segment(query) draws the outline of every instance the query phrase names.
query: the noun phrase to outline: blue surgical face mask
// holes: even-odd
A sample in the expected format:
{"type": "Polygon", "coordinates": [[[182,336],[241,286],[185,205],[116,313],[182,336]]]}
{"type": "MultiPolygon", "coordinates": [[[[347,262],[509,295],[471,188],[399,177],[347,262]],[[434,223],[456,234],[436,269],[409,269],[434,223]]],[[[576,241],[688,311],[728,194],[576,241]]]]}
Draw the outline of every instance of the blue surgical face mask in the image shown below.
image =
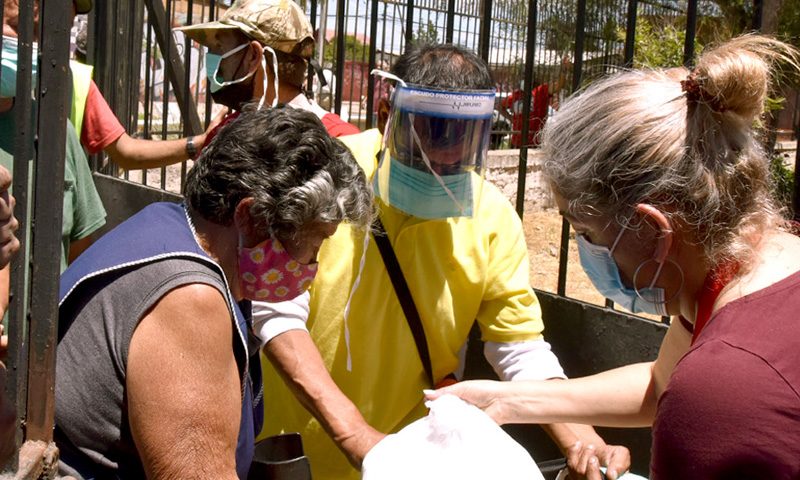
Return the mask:
{"type": "MultiPolygon", "coordinates": [[[[469,172],[439,176],[407,166],[393,158],[389,158],[390,166],[388,197],[388,203],[401,211],[419,218],[431,219],[467,216],[472,216],[472,179],[469,172]],[[461,203],[453,199],[462,199],[461,203]]],[[[379,193],[379,183],[376,175],[374,182],[375,192],[379,193]]]]}
{"type": "Polygon", "coordinates": [[[216,92],[229,85],[233,85],[245,81],[254,74],[254,70],[247,74],[241,78],[228,81],[224,81],[219,75],[219,66],[222,60],[231,56],[249,46],[249,43],[245,43],[221,55],[214,54],[210,52],[206,52],[206,68],[210,92],[212,93],[216,92]]]}
{"type": "Polygon", "coordinates": [[[654,287],[663,266],[663,262],[659,264],[657,271],[648,288],[637,289],[626,287],[622,281],[618,266],[613,258],[612,254],[626,229],[623,228],[610,249],[606,247],[593,244],[583,235],[577,235],[578,250],[581,264],[585,272],[595,287],[602,295],[634,313],[645,313],[663,316],[667,315],[664,289],[654,287]]]}
{"type": "MultiPolygon", "coordinates": [[[[0,97],[8,98],[12,98],[16,96],[16,84],[18,65],[18,42],[16,38],[3,36],[2,47],[2,73],[0,73],[0,97]]],[[[32,86],[36,86],[37,66],[38,55],[37,50],[37,45],[33,43],[32,48],[31,81],[32,86]]]]}

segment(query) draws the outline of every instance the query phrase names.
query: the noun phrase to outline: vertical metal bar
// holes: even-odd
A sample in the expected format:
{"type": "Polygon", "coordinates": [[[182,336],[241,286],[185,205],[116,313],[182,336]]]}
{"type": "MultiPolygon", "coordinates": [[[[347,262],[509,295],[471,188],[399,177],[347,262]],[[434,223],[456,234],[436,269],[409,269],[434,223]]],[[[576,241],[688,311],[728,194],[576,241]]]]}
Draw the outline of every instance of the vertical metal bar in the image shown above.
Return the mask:
{"type": "Polygon", "coordinates": [[[762,31],[763,21],[764,0],[753,0],[753,10],[752,29],[755,31],[762,31]]]}
{"type": "Polygon", "coordinates": [[[144,107],[143,138],[147,139],[151,138],[150,130],[152,114],[152,106],[151,104],[153,88],[152,84],[153,78],[151,65],[152,57],[152,50],[153,46],[152,39],[152,27],[150,24],[148,18],[147,31],[147,35],[145,55],[145,83],[144,97],[143,101],[144,107]]]}
{"type": "MultiPolygon", "coordinates": [[[[165,98],[168,98],[167,79],[171,85],[177,101],[181,109],[181,114],[184,120],[189,126],[188,132],[192,134],[198,134],[202,132],[201,124],[196,108],[184,108],[187,104],[184,100],[190,96],[184,84],[180,81],[184,76],[184,66],[179,55],[172,36],[168,21],[170,11],[165,11],[163,3],[159,0],[144,0],[148,13],[148,17],[155,26],[154,30],[157,42],[165,60],[164,65],[165,70],[163,91],[165,98]]],[[[163,115],[166,122],[168,105],[165,105],[163,115]]],[[[171,10],[172,2],[168,0],[167,8],[171,10]]]]}
{"type": "Polygon", "coordinates": [[[455,15],[455,0],[448,0],[447,9],[446,27],[445,38],[445,43],[453,43],[453,35],[455,15]]]}
{"type": "Polygon", "coordinates": [[[62,196],[45,195],[44,192],[64,192],[64,163],[69,92],[71,88],[68,71],[69,41],[71,6],[68,2],[42,2],[40,11],[42,28],[41,43],[41,60],[39,64],[38,147],[36,163],[35,188],[39,195],[34,195],[34,217],[37,221],[33,236],[32,252],[31,290],[36,294],[31,296],[30,321],[30,346],[28,388],[28,412],[26,424],[26,439],[51,442],[54,423],[55,360],[58,312],[58,283],[61,256],[62,196]]]}
{"type": "MultiPolygon", "coordinates": [[[[488,62],[490,43],[490,38],[492,22],[491,23],[492,13],[492,0],[482,0],[482,15],[479,34],[479,54],[484,60],[488,62]]],[[[534,33],[535,31],[535,20],[536,14],[535,9],[536,1],[532,0],[529,4],[529,13],[528,17],[530,29],[531,10],[534,9],[533,15],[534,21],[534,33]]],[[[529,44],[534,41],[535,44],[535,32],[533,41],[529,39],[529,44]]]]}
{"type": "MultiPolygon", "coordinates": [[[[376,68],[377,42],[376,43],[378,16],[378,4],[379,0],[371,0],[370,23],[370,32],[369,59],[368,73],[376,68]]],[[[376,80],[371,74],[368,76],[367,95],[366,129],[371,129],[373,126],[373,122],[375,99],[375,86],[376,80]]]]}
{"type": "MultiPolygon", "coordinates": [[[[800,124],[796,131],[797,140],[795,160],[794,177],[793,205],[794,215],[794,220],[800,222],[800,124]]],[[[796,108],[800,108],[799,104],[796,108]]]]}
{"type": "MultiPolygon", "coordinates": [[[[317,60],[321,67],[324,68],[324,55],[327,32],[328,8],[328,0],[322,0],[322,7],[320,19],[320,25],[318,33],[317,44],[318,48],[317,55],[317,60]]],[[[320,84],[319,92],[315,92],[315,98],[318,102],[322,100],[322,85],[320,84]]],[[[328,86],[328,91],[333,95],[333,85],[328,86]]],[[[327,109],[333,104],[332,99],[327,102],[327,109]]]]}
{"type": "Polygon", "coordinates": [[[582,81],[583,71],[583,59],[585,36],[586,14],[586,0],[578,0],[577,4],[576,21],[576,32],[575,45],[573,55],[574,59],[573,64],[573,68],[572,91],[573,93],[579,89],[582,81]]]}
{"type": "Polygon", "coordinates": [[[533,83],[533,71],[535,59],[536,40],[537,0],[529,0],[528,5],[526,55],[524,78],[522,95],[523,99],[522,120],[523,118],[520,145],[516,201],[516,211],[521,218],[524,210],[524,201],[527,167],[528,145],[528,136],[530,129],[530,120],[531,102],[533,83]]]}
{"type": "Polygon", "coordinates": [[[27,252],[30,238],[30,193],[29,189],[30,171],[30,161],[34,155],[35,136],[32,99],[30,94],[32,87],[32,45],[34,36],[33,23],[33,1],[19,3],[18,34],[18,55],[16,95],[14,102],[14,119],[16,131],[14,135],[14,165],[12,190],[16,199],[15,216],[19,222],[20,228],[17,234],[21,244],[19,252],[11,262],[11,276],[9,314],[8,382],[6,386],[6,391],[17,407],[17,429],[15,441],[18,448],[24,440],[24,423],[27,416],[28,369],[29,351],[27,320],[28,307],[29,265],[27,252]]]}
{"type": "MultiPolygon", "coordinates": [[[[583,71],[583,59],[585,35],[586,15],[586,0],[578,0],[577,4],[576,21],[576,35],[574,55],[572,86],[572,92],[577,91],[580,87],[582,81],[583,71]]],[[[564,297],[566,293],[566,286],[569,244],[569,236],[570,226],[567,220],[562,218],[561,240],[559,251],[559,270],[557,284],[557,294],[564,297]]]]}
{"type": "MultiPolygon", "coordinates": [[[[317,18],[317,10],[318,0],[311,0],[310,4],[310,8],[309,21],[312,26],[312,30],[316,26],[317,18]]],[[[313,82],[316,72],[309,62],[308,69],[308,75],[306,88],[307,92],[311,92],[313,88],[313,82]]],[[[319,38],[317,38],[317,43],[316,48],[321,49],[322,47],[320,44],[319,38]]],[[[324,31],[322,37],[324,40],[324,31]]]]}
{"type": "Polygon", "coordinates": [[[626,29],[626,36],[624,50],[624,66],[628,68],[633,68],[634,51],[636,31],[636,24],[638,9],[638,0],[628,0],[627,20],[626,29]]]}
{"type": "Polygon", "coordinates": [[[405,36],[405,43],[406,49],[409,47],[413,40],[413,36],[414,32],[413,30],[414,4],[414,0],[407,0],[406,5],[406,13],[405,36]]]}
{"type": "MultiPolygon", "coordinates": [[[[207,84],[205,92],[205,115],[204,130],[208,127],[212,119],[213,114],[212,103],[212,99],[207,84]]],[[[209,0],[209,21],[214,21],[216,18],[216,0],[209,0]]]]}
{"type": "Polygon", "coordinates": [[[336,52],[335,81],[335,88],[334,111],[337,115],[341,113],[342,95],[343,91],[344,77],[346,34],[345,15],[347,1],[339,0],[337,3],[336,52]]]}
{"type": "Polygon", "coordinates": [[[698,4],[697,0],[688,0],[687,5],[687,16],[683,63],[686,68],[692,68],[694,61],[694,46],[696,33],[697,13],[697,8],[698,4]]]}

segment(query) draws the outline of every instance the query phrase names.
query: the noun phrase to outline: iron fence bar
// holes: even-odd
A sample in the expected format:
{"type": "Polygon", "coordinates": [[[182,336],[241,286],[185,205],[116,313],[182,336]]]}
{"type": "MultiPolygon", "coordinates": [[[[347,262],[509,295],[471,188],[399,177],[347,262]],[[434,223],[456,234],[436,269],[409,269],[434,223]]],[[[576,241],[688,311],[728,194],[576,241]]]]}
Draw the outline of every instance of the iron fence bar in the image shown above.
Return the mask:
{"type": "Polygon", "coordinates": [[[335,85],[334,111],[337,115],[341,115],[341,109],[343,89],[346,38],[345,23],[346,1],[342,0],[337,0],[337,7],[336,45],[336,64],[335,85]]]}
{"type": "MultiPolygon", "coordinates": [[[[317,14],[318,0],[310,0],[310,6],[309,21],[312,26],[312,30],[316,26],[317,22],[317,14]]],[[[313,92],[313,80],[316,73],[313,67],[309,61],[308,66],[308,74],[306,86],[306,90],[309,92],[313,92]]],[[[322,43],[324,43],[324,31],[322,37],[322,42],[317,41],[316,49],[322,49],[323,47],[322,43]]]]}
{"type": "Polygon", "coordinates": [[[764,4],[763,0],[753,0],[753,10],[752,29],[755,31],[761,31],[763,26],[763,16],[764,4]]]}
{"type": "MultiPolygon", "coordinates": [[[[182,111],[194,110],[197,116],[196,100],[191,93],[191,81],[192,49],[192,41],[188,35],[184,35],[185,63],[185,86],[187,90],[187,95],[183,98],[184,104],[182,111]]],[[[183,136],[188,137],[202,132],[198,116],[198,131],[192,132],[189,126],[189,122],[183,121],[183,136]]],[[[193,25],[193,14],[194,0],[188,0],[187,11],[186,25],[193,25]]],[[[181,187],[185,184],[187,173],[187,160],[180,161],[180,171],[181,187]]],[[[195,83],[196,87],[196,91],[199,91],[199,85],[195,83]]],[[[163,179],[166,183],[166,174],[164,174],[163,179]]]]}
{"type": "MultiPolygon", "coordinates": [[[[483,0],[482,3],[483,7],[479,33],[479,54],[484,60],[488,62],[490,43],[490,37],[492,22],[492,0],[483,0]]],[[[532,0],[529,4],[529,9],[535,9],[536,1],[532,0]],[[534,5],[534,7],[530,7],[530,5],[534,5]]],[[[535,11],[534,13],[534,32],[535,30],[535,11]]],[[[530,15],[529,13],[529,29],[530,27],[530,15]]],[[[530,34],[530,29],[528,33],[530,34]]]]}
{"type": "Polygon", "coordinates": [[[404,35],[405,41],[406,50],[413,40],[413,28],[414,6],[414,0],[407,0],[406,9],[406,22],[404,35]]]}
{"type": "Polygon", "coordinates": [[[794,214],[794,220],[800,222],[800,125],[797,125],[795,134],[797,138],[794,174],[793,208],[794,214]]]}
{"type": "Polygon", "coordinates": [[[694,45],[696,34],[697,12],[698,0],[688,0],[687,5],[687,17],[684,50],[683,63],[685,67],[692,68],[694,61],[694,45]]]}
{"type": "MultiPolygon", "coordinates": [[[[32,89],[32,45],[34,36],[33,9],[33,1],[19,2],[18,34],[18,57],[14,117],[16,131],[14,135],[14,159],[12,191],[16,199],[15,214],[20,226],[17,235],[20,241],[19,253],[12,259],[10,272],[11,278],[9,312],[9,343],[6,394],[13,399],[17,409],[17,428],[15,440],[17,450],[24,441],[24,426],[27,415],[28,367],[29,348],[27,323],[30,265],[27,253],[31,231],[29,218],[31,193],[29,189],[30,175],[30,161],[34,156],[35,133],[34,129],[33,102],[30,93],[32,89]]],[[[17,453],[10,463],[17,465],[17,453]]]]}
{"type": "Polygon", "coordinates": [[[638,9],[638,0],[628,0],[626,31],[625,45],[624,50],[624,65],[628,68],[633,68],[634,55],[635,51],[636,24],[638,9]]]}
{"type": "Polygon", "coordinates": [[[369,72],[376,68],[377,44],[376,45],[378,14],[378,4],[379,0],[371,0],[370,21],[370,35],[368,73],[367,96],[366,129],[371,129],[373,126],[373,115],[375,103],[375,85],[376,81],[369,72]]]}
{"type": "MultiPolygon", "coordinates": [[[[583,63],[586,17],[586,0],[578,0],[576,7],[576,25],[573,68],[572,89],[573,94],[579,89],[582,81],[583,71],[583,63]]],[[[561,239],[559,251],[559,264],[557,286],[557,294],[560,296],[566,296],[566,286],[569,244],[569,237],[570,225],[566,219],[562,217],[561,239]]]]}
{"type": "MultiPolygon", "coordinates": [[[[205,111],[206,113],[204,125],[204,130],[207,128],[212,120],[212,115],[213,111],[212,104],[212,99],[207,85],[205,93],[205,111]]],[[[216,0],[209,0],[209,21],[214,21],[216,18],[216,0]]],[[[314,4],[316,4],[316,0],[314,0],[314,4]]]]}
{"type": "Polygon", "coordinates": [[[521,218],[524,212],[524,199],[527,167],[528,145],[528,137],[530,130],[530,117],[536,44],[537,0],[528,0],[528,15],[525,70],[522,97],[523,101],[522,120],[523,118],[520,141],[516,202],[516,211],[521,218]]]}
{"type": "Polygon", "coordinates": [[[32,249],[31,290],[37,294],[31,295],[30,312],[30,343],[28,389],[28,407],[26,423],[26,440],[52,441],[55,399],[55,363],[58,316],[58,281],[60,270],[63,196],[46,194],[45,192],[64,192],[64,166],[66,146],[66,125],[68,114],[68,100],[71,87],[69,80],[69,44],[71,4],[63,0],[59,2],[41,2],[41,61],[39,65],[39,87],[37,93],[39,99],[37,128],[40,135],[36,160],[34,207],[34,219],[38,220],[33,235],[32,249]]]}
{"type": "Polygon", "coordinates": [[[143,23],[144,13],[142,0],[131,0],[128,5],[131,10],[129,18],[129,35],[128,42],[126,46],[127,54],[127,58],[136,60],[135,61],[129,60],[126,62],[127,70],[125,77],[128,86],[126,91],[138,93],[133,95],[127,94],[126,111],[128,115],[127,131],[134,133],[138,130],[138,95],[141,73],[141,49],[143,33],[141,27],[143,23]]]}
{"type": "Polygon", "coordinates": [[[447,9],[446,25],[445,38],[445,43],[453,43],[453,35],[455,15],[455,0],[448,0],[447,9]]]}
{"type": "MultiPolygon", "coordinates": [[[[161,119],[161,138],[166,139],[168,135],[169,103],[169,84],[167,72],[168,68],[174,58],[178,58],[177,48],[172,49],[174,37],[172,37],[169,28],[169,23],[172,17],[173,0],[166,0],[166,8],[164,21],[159,23],[155,17],[156,27],[154,30],[156,34],[156,39],[162,54],[163,63],[162,66],[162,95],[161,102],[162,106],[161,119]],[[165,49],[162,42],[159,41],[159,32],[164,36],[169,47],[165,49]]],[[[163,190],[166,188],[166,170],[163,166],[159,168],[160,176],[160,181],[159,188],[163,190]]],[[[142,174],[146,177],[147,171],[143,169],[142,174]]]]}
{"type": "MultiPolygon", "coordinates": [[[[181,115],[184,121],[189,127],[187,132],[194,135],[203,132],[196,108],[186,108],[185,98],[189,97],[188,86],[181,83],[179,79],[183,77],[184,67],[177,50],[167,21],[168,15],[161,0],[144,0],[148,12],[148,16],[155,25],[154,31],[158,45],[165,59],[164,67],[165,71],[163,93],[168,100],[166,82],[168,77],[177,101],[181,109],[181,115]]],[[[162,114],[166,120],[168,110],[166,105],[162,114]]],[[[171,8],[171,2],[167,3],[167,8],[171,8]]]]}

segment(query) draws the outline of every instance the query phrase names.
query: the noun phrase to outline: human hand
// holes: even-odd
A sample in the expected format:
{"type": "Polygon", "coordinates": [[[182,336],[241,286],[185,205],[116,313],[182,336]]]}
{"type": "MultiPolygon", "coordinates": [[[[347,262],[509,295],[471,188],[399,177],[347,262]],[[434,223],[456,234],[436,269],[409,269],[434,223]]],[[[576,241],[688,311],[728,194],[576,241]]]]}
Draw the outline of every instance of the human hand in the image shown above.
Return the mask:
{"type": "Polygon", "coordinates": [[[223,107],[217,115],[212,119],[207,128],[202,134],[196,136],[199,152],[206,146],[206,140],[208,137],[209,133],[219,126],[230,111],[229,107],[223,107]]]}
{"type": "Polygon", "coordinates": [[[570,480],[601,480],[605,479],[616,480],[622,473],[627,472],[630,467],[630,452],[626,447],[614,445],[600,444],[602,445],[586,444],[578,441],[567,450],[567,460],[570,480]],[[605,477],[600,470],[601,466],[606,467],[605,477]]]}
{"type": "Polygon", "coordinates": [[[423,390],[426,400],[434,400],[446,394],[454,395],[479,408],[487,414],[497,423],[501,425],[505,423],[509,423],[501,398],[505,395],[509,384],[503,382],[486,380],[473,380],[461,382],[442,388],[435,390],[423,390]]]}
{"type": "Polygon", "coordinates": [[[12,177],[8,170],[0,165],[0,268],[7,265],[14,253],[18,250],[20,245],[15,233],[19,227],[19,223],[13,214],[15,203],[15,198],[7,192],[11,185],[12,177]]]}
{"type": "Polygon", "coordinates": [[[360,470],[364,459],[370,450],[378,443],[386,437],[386,434],[379,432],[370,426],[365,424],[363,428],[357,433],[351,435],[345,439],[338,441],[339,448],[345,453],[350,463],[357,469],[360,470]]]}

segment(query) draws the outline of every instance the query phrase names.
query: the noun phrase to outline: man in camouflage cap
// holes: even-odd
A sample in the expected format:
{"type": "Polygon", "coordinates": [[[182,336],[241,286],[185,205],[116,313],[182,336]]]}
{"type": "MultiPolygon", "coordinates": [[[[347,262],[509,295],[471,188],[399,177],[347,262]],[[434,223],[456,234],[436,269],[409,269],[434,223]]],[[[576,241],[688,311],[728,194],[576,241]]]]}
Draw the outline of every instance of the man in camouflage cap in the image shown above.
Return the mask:
{"type": "Polygon", "coordinates": [[[359,132],[356,127],[345,122],[339,117],[324,110],[304,95],[309,62],[314,50],[313,29],[303,10],[293,0],[237,0],[217,21],[177,28],[195,41],[207,47],[206,64],[209,91],[216,102],[238,111],[244,103],[258,102],[259,107],[284,103],[316,113],[333,137],[359,132]]]}

